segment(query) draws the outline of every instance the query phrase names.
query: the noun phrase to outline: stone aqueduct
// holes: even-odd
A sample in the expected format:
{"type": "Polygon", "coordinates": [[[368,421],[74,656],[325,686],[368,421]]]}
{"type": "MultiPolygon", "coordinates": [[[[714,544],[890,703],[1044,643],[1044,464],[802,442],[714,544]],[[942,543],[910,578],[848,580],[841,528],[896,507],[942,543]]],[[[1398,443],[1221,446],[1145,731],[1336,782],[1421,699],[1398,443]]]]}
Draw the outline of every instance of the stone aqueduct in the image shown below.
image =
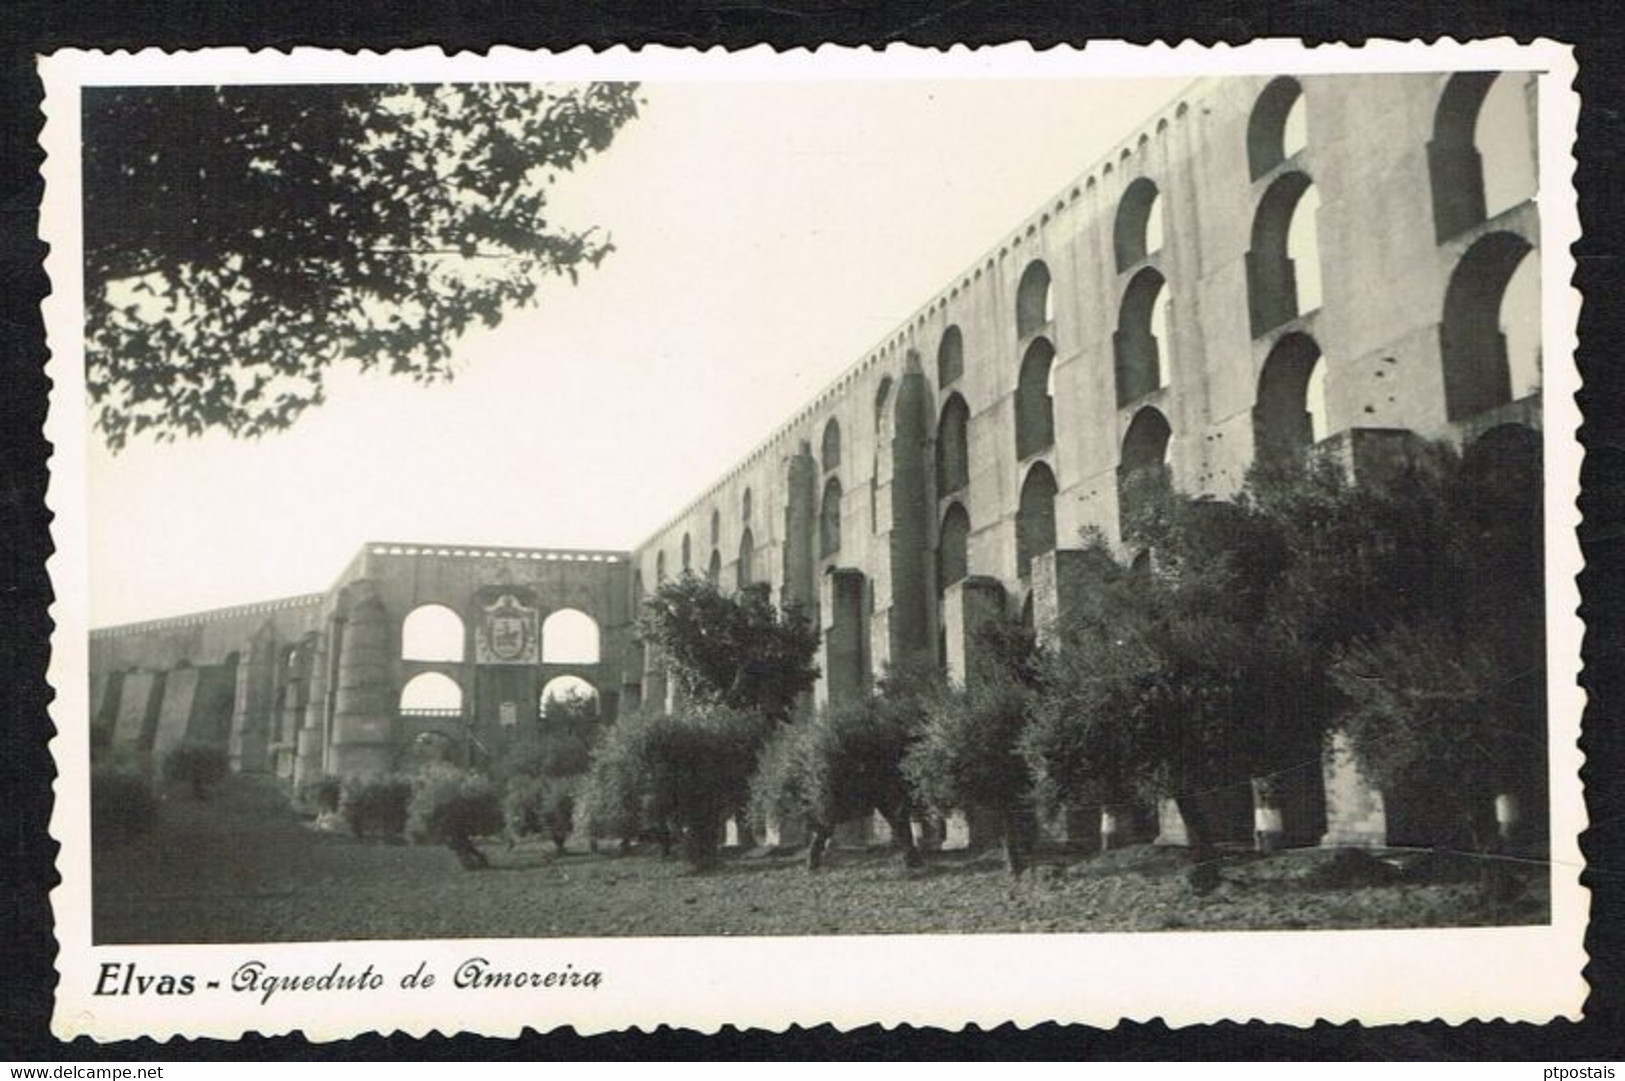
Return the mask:
{"type": "MultiPolygon", "coordinates": [[[[891,659],[924,653],[961,675],[976,625],[994,616],[1026,617],[1042,632],[1069,606],[1067,566],[1087,526],[1119,545],[1122,496],[1140,470],[1167,469],[1180,490],[1220,498],[1233,494],[1253,460],[1316,446],[1360,474],[1410,434],[1469,446],[1486,439],[1537,451],[1541,419],[1534,76],[1474,72],[1202,80],[1015,229],[636,549],[612,552],[368,543],[327,592],[91,632],[92,723],[116,744],[163,751],[186,736],[227,739],[235,768],[287,777],[393,768],[423,738],[443,739],[469,754],[534,718],[551,679],[574,675],[593,686],[605,718],[670,701],[663,666],[634,640],[630,627],[645,589],[686,570],[808,606],[823,632],[819,702],[864,693],[891,659]],[[570,620],[569,652],[552,648],[570,620]]],[[[1328,841],[1381,841],[1384,803],[1335,747],[1309,784],[1328,841]]]]}

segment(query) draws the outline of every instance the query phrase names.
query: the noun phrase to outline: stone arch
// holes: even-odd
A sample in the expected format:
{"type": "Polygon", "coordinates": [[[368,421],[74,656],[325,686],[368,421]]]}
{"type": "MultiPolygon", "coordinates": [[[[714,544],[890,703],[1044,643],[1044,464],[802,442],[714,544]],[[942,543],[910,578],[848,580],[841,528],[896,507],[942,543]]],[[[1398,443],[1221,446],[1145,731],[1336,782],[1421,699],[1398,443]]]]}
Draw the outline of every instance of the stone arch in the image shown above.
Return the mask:
{"type": "Polygon", "coordinates": [[[600,631],[597,621],[583,611],[573,608],[561,608],[549,614],[542,624],[542,662],[550,664],[598,664],[601,656],[600,631]]]}
{"type": "Polygon", "coordinates": [[[1161,201],[1156,183],[1142,176],[1129,185],[1119,202],[1113,232],[1117,271],[1124,272],[1161,248],[1163,237],[1161,201]]]}
{"type": "Polygon", "coordinates": [[[1538,147],[1527,101],[1527,73],[1503,73],[1492,83],[1481,104],[1475,125],[1474,144],[1479,152],[1484,189],[1485,217],[1490,220],[1536,196],[1538,187],[1538,147]]]}
{"type": "Polygon", "coordinates": [[[1536,182],[1533,141],[1516,73],[1458,72],[1445,83],[1435,113],[1433,136],[1427,147],[1437,240],[1445,241],[1534,194],[1536,182]],[[1493,91],[1497,100],[1489,103],[1493,91]]]}
{"type": "Polygon", "coordinates": [[[1172,437],[1171,428],[1162,413],[1154,407],[1145,406],[1136,413],[1123,439],[1118,470],[1118,484],[1120,529],[1125,537],[1130,533],[1133,520],[1153,490],[1169,481],[1167,459],[1172,437]]]}
{"type": "Polygon", "coordinates": [[[403,660],[459,662],[465,659],[466,643],[464,621],[452,608],[442,604],[432,603],[415,607],[403,620],[401,634],[401,655],[403,660]]]}
{"type": "Polygon", "coordinates": [[[1120,461],[1121,469],[1132,470],[1165,466],[1172,435],[1171,428],[1163,414],[1156,407],[1145,406],[1136,413],[1124,437],[1120,461]]]}
{"type": "Polygon", "coordinates": [[[686,531],[681,538],[681,569],[684,574],[688,574],[692,568],[692,545],[690,536],[686,531]]]}
{"type": "MultiPolygon", "coordinates": [[[[111,745],[123,694],[126,670],[116,669],[107,674],[99,702],[93,703],[94,709],[91,737],[92,745],[111,745]]],[[[231,657],[236,658],[235,652],[231,657]]]]}
{"type": "Polygon", "coordinates": [[[595,711],[601,712],[602,701],[597,688],[588,680],[575,674],[562,674],[551,679],[542,687],[537,700],[538,716],[545,720],[548,716],[550,702],[563,701],[567,702],[572,698],[589,699],[595,711]]]}
{"type": "Polygon", "coordinates": [[[1015,433],[1017,457],[1024,459],[1053,445],[1054,439],[1053,401],[1051,382],[1054,348],[1045,337],[1035,338],[1023,357],[1015,398],[1015,433]]]}
{"type": "Polygon", "coordinates": [[[665,582],[667,578],[666,554],[663,550],[656,553],[656,578],[657,588],[665,582]]]}
{"type": "Polygon", "coordinates": [[[946,495],[968,488],[968,432],[969,410],[961,394],[953,393],[943,407],[939,419],[935,449],[936,457],[935,469],[939,495],[946,495]]]}
{"type": "Polygon", "coordinates": [[[431,729],[419,733],[397,752],[396,768],[408,772],[413,772],[434,764],[453,764],[459,761],[461,741],[447,732],[431,729]]]}
{"type": "Polygon", "coordinates": [[[1054,549],[1056,542],[1056,525],[1055,502],[1058,488],[1053,472],[1045,462],[1037,462],[1029,469],[1021,489],[1017,519],[1017,574],[1024,579],[1029,576],[1031,559],[1035,556],[1054,549]]]}
{"type": "Polygon", "coordinates": [[[722,559],[720,550],[714,548],[711,553],[707,569],[707,579],[712,586],[720,587],[722,570],[722,559]]]}
{"type": "Polygon", "coordinates": [[[832,417],[827,421],[822,434],[820,459],[823,470],[827,472],[837,469],[841,463],[841,431],[837,419],[832,417]]]}
{"type": "Polygon", "coordinates": [[[461,713],[463,705],[463,689],[456,679],[443,672],[422,672],[411,678],[402,688],[398,712],[405,714],[444,714],[461,713]]]}
{"type": "Polygon", "coordinates": [[[751,521],[753,507],[752,504],[752,490],[748,487],[744,489],[741,498],[741,522],[748,526],[751,521]]]}
{"type": "MultiPolygon", "coordinates": [[[[1467,522],[1463,522],[1462,539],[1474,548],[1477,562],[1489,580],[1475,584],[1474,601],[1503,614],[1507,605],[1528,605],[1527,616],[1533,625],[1540,622],[1534,610],[1542,604],[1545,558],[1543,446],[1540,432],[1521,423],[1503,423],[1490,428],[1464,448],[1462,467],[1467,522]]],[[[1512,675],[1508,683],[1529,685],[1527,681],[1512,675]]],[[[1485,627],[1502,621],[1486,620],[1485,627]]]]}
{"type": "Polygon", "coordinates": [[[889,375],[882,378],[876,392],[875,401],[874,427],[877,433],[881,432],[889,427],[890,415],[889,405],[894,382],[889,375]]]}
{"type": "Polygon", "coordinates": [[[1326,436],[1326,428],[1322,356],[1318,345],[1307,335],[1293,332],[1278,341],[1267,358],[1260,376],[1253,419],[1256,455],[1259,460],[1277,461],[1303,451],[1326,436]]]}
{"type": "Polygon", "coordinates": [[[743,590],[754,584],[754,557],[755,545],[752,531],[748,527],[743,530],[740,542],[736,572],[737,586],[738,590],[743,590]]]}
{"type": "Polygon", "coordinates": [[[710,543],[714,547],[720,543],[721,527],[720,510],[713,508],[710,518],[710,543]]]}
{"type": "Polygon", "coordinates": [[[1117,405],[1123,406],[1165,385],[1165,376],[1160,339],[1167,335],[1167,292],[1163,275],[1154,267],[1145,267],[1135,274],[1126,287],[1120,307],[1118,326],[1114,334],[1115,366],[1117,405]]]}
{"type": "Polygon", "coordinates": [[[1533,257],[1531,244],[1519,235],[1498,231],[1479,238],[1460,259],[1447,288],[1440,330],[1447,417],[1454,422],[1513,400],[1513,359],[1507,346],[1515,338],[1523,351],[1533,350],[1533,357],[1519,357],[1519,368],[1539,370],[1539,333],[1540,319],[1538,287],[1532,296],[1526,289],[1513,296],[1518,310],[1507,311],[1508,288],[1524,261],[1533,257]]]}
{"type": "Polygon", "coordinates": [[[1293,77],[1283,76],[1271,81],[1258,96],[1249,119],[1247,134],[1248,157],[1251,179],[1257,180],[1296,154],[1307,144],[1307,119],[1301,85],[1293,77]]]}
{"type": "Polygon", "coordinates": [[[1016,299],[1016,322],[1018,339],[1026,337],[1036,332],[1049,323],[1051,316],[1051,276],[1045,263],[1041,260],[1033,260],[1025,269],[1018,285],[1016,299]]]}
{"type": "Polygon", "coordinates": [[[964,368],[963,334],[957,325],[951,325],[944,331],[939,345],[937,357],[938,388],[946,388],[962,377],[964,368]]]}
{"type": "Polygon", "coordinates": [[[968,541],[970,526],[968,513],[960,502],[956,501],[950,504],[941,521],[938,537],[937,579],[939,592],[965,578],[968,573],[968,541]]]}
{"type": "Polygon", "coordinates": [[[1289,171],[1276,178],[1265,192],[1255,212],[1252,231],[1252,245],[1246,259],[1252,327],[1255,338],[1319,306],[1321,294],[1317,216],[1320,198],[1312,180],[1303,172],[1289,171]]]}
{"type": "Polygon", "coordinates": [[[880,527],[879,508],[879,488],[893,478],[893,439],[896,428],[892,407],[893,381],[888,375],[882,379],[876,393],[874,422],[875,442],[869,492],[871,528],[878,531],[880,527]]]}
{"type": "Polygon", "coordinates": [[[828,557],[838,553],[841,547],[841,511],[842,487],[838,478],[830,477],[824,486],[819,517],[820,557],[828,557]]]}

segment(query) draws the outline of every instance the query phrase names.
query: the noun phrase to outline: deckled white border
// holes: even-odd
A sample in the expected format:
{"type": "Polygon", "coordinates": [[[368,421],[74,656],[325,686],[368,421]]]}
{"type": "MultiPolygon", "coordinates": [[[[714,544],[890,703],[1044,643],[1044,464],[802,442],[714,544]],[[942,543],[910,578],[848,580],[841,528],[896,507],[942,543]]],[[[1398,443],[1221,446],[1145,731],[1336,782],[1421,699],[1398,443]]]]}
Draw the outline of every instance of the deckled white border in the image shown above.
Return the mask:
{"type": "Polygon", "coordinates": [[[45,303],[53,392],[46,432],[54,447],[50,493],[55,553],[48,566],[57,598],[50,675],[58,734],[52,746],[60,770],[52,825],[63,883],[52,895],[60,947],[54,1033],[103,1039],[300,1032],[320,1041],[369,1032],[469,1031],[500,1036],[570,1024],[583,1033],[666,1024],[710,1032],[725,1024],[780,1030],[791,1024],[960,1026],[1158,1019],[1174,1026],[1227,1019],[1287,1022],[1578,1018],[1587,989],[1581,975],[1589,895],[1578,883],[1585,816],[1578,779],[1580,715],[1578,590],[1578,371],[1572,363],[1580,298],[1572,288],[1572,245],[1579,235],[1571,150],[1578,117],[1572,52],[1551,42],[1389,43],[1315,48],[1277,41],[1238,47],[1093,45],[1036,52],[1025,45],[941,52],[904,47],[703,53],[663,48],[535,54],[498,47],[489,57],[445,56],[437,49],[358,55],[303,49],[284,54],[229,49],[174,55],[155,50],[109,56],[67,50],[40,62],[46,92],[44,233],[53,291],[45,303]],[[1451,70],[1544,70],[1539,94],[1549,634],[1553,889],[1550,927],[1334,932],[636,939],[92,947],[88,839],[86,414],[83,379],[78,87],[88,85],[195,82],[450,81],[476,79],[828,79],[1101,77],[1451,70]],[[606,981],[597,991],[459,992],[444,977],[436,990],[380,994],[283,995],[263,1006],[248,996],[208,991],[177,999],[94,997],[91,993],[99,960],[135,961],[144,972],[192,972],[221,981],[251,956],[289,972],[322,972],[340,958],[351,971],[371,964],[397,976],[423,960],[443,973],[470,956],[486,956],[506,968],[602,970],[606,981]]]}

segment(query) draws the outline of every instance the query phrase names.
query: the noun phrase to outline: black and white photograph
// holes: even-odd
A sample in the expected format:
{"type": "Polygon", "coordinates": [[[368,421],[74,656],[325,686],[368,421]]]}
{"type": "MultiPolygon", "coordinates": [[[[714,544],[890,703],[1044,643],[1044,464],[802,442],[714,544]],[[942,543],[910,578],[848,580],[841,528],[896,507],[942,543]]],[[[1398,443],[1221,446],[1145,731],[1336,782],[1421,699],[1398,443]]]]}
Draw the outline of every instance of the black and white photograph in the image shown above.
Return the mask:
{"type": "Polygon", "coordinates": [[[1544,1019],[1575,1015],[1584,996],[1575,497],[1572,59],[1551,45],[1394,46],[1351,59],[1280,44],[1216,56],[1202,50],[761,55],[66,54],[45,61],[52,297],[58,810],[61,1034],[511,1030],[540,1008],[574,1025],[1085,1020],[1544,1019]],[[1112,975],[1057,997],[1081,969],[1112,975]]]}

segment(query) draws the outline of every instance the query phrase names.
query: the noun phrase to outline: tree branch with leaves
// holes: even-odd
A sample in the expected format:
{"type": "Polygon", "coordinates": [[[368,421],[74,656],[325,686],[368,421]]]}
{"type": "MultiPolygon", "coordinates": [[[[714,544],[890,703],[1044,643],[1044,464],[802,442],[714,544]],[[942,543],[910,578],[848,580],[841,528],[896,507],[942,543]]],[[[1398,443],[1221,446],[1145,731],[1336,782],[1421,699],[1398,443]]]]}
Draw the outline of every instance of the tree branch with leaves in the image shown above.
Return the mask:
{"type": "Polygon", "coordinates": [[[636,83],[568,84],[91,87],[83,98],[86,381],[95,425],[114,451],[142,432],[162,440],[214,430],[250,437],[284,428],[323,399],[326,371],[344,361],[430,383],[450,377],[456,340],[474,326],[494,327],[514,308],[533,304],[543,279],[597,266],[613,248],[594,226],[572,230],[548,219],[548,195],[559,177],[605,149],[639,107],[636,83]]]}

